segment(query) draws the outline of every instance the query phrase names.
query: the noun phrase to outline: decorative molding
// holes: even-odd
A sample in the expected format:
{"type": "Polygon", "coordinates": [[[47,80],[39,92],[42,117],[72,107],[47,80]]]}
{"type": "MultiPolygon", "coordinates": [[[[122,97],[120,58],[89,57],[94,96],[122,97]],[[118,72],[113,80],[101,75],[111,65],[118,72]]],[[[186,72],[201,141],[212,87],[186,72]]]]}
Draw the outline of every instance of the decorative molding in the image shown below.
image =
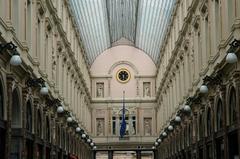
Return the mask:
{"type": "Polygon", "coordinates": [[[138,74],[140,72],[138,70],[134,64],[128,61],[119,61],[115,63],[114,63],[110,68],[108,72],[109,75],[113,73],[112,72],[114,69],[115,68],[119,65],[123,65],[124,64],[129,66],[134,70],[135,74],[138,74]]]}

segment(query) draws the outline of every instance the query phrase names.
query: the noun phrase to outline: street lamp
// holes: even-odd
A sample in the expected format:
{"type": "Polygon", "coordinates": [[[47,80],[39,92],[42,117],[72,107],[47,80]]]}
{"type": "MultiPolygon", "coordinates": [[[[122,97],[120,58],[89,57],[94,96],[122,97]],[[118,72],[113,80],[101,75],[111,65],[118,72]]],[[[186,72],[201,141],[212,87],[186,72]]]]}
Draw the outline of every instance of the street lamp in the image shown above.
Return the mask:
{"type": "Polygon", "coordinates": [[[8,50],[12,51],[12,55],[13,54],[10,60],[10,64],[14,66],[17,66],[21,64],[22,62],[21,58],[19,54],[16,49],[18,47],[11,42],[4,44],[0,44],[0,55],[4,50],[8,50]]]}

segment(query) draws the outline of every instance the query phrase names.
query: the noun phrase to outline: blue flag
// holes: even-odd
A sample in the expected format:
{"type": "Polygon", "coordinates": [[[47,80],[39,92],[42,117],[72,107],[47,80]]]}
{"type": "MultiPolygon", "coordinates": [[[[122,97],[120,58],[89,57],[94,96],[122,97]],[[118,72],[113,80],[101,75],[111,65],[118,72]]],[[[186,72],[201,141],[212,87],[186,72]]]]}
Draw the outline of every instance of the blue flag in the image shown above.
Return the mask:
{"type": "Polygon", "coordinates": [[[123,92],[123,104],[122,115],[122,119],[120,131],[120,137],[122,138],[125,134],[126,128],[125,113],[125,99],[124,101],[125,96],[125,92],[123,92]]]}

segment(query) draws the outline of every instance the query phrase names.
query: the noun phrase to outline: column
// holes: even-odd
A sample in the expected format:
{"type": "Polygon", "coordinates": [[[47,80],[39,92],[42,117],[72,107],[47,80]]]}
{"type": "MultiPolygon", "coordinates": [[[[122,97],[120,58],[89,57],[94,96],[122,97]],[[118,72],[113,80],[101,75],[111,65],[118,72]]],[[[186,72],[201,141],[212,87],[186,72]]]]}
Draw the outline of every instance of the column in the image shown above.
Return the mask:
{"type": "Polygon", "coordinates": [[[108,152],[108,159],[113,159],[113,152],[114,151],[110,150],[108,152]]]}
{"type": "Polygon", "coordinates": [[[154,159],[158,159],[158,155],[157,157],[158,153],[157,150],[155,150],[153,151],[154,159]]]}
{"type": "Polygon", "coordinates": [[[136,152],[136,159],[141,159],[141,152],[142,151],[138,150],[136,152]]]}
{"type": "Polygon", "coordinates": [[[98,152],[94,151],[93,152],[93,159],[96,159],[96,153],[98,152]]]}

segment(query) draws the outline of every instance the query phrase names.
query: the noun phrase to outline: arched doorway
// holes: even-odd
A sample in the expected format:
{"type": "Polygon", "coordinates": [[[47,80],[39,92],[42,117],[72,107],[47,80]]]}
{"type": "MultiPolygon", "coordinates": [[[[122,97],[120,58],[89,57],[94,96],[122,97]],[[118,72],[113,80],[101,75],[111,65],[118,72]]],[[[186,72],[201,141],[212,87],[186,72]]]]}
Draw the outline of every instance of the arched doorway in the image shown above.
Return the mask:
{"type": "Polygon", "coordinates": [[[11,107],[12,117],[11,126],[12,130],[11,143],[11,148],[10,159],[19,159],[21,156],[21,137],[19,137],[18,129],[19,131],[22,126],[21,125],[21,110],[20,99],[19,90],[16,88],[15,88],[12,93],[12,109],[11,107]]]}
{"type": "Polygon", "coordinates": [[[230,93],[228,105],[228,118],[230,130],[228,136],[228,147],[229,153],[228,155],[230,159],[233,158],[239,158],[239,154],[238,139],[238,131],[236,127],[237,119],[237,105],[236,96],[236,92],[234,88],[231,88],[230,93]]]}
{"type": "Polygon", "coordinates": [[[0,81],[0,144],[1,142],[0,147],[0,153],[3,158],[5,157],[5,131],[4,116],[4,99],[3,86],[1,80],[0,81]]]}
{"type": "Polygon", "coordinates": [[[32,127],[33,126],[32,123],[32,105],[30,100],[27,101],[26,110],[26,133],[27,133],[26,137],[27,135],[26,140],[26,158],[28,159],[32,159],[33,157],[33,142],[32,127]]]}

